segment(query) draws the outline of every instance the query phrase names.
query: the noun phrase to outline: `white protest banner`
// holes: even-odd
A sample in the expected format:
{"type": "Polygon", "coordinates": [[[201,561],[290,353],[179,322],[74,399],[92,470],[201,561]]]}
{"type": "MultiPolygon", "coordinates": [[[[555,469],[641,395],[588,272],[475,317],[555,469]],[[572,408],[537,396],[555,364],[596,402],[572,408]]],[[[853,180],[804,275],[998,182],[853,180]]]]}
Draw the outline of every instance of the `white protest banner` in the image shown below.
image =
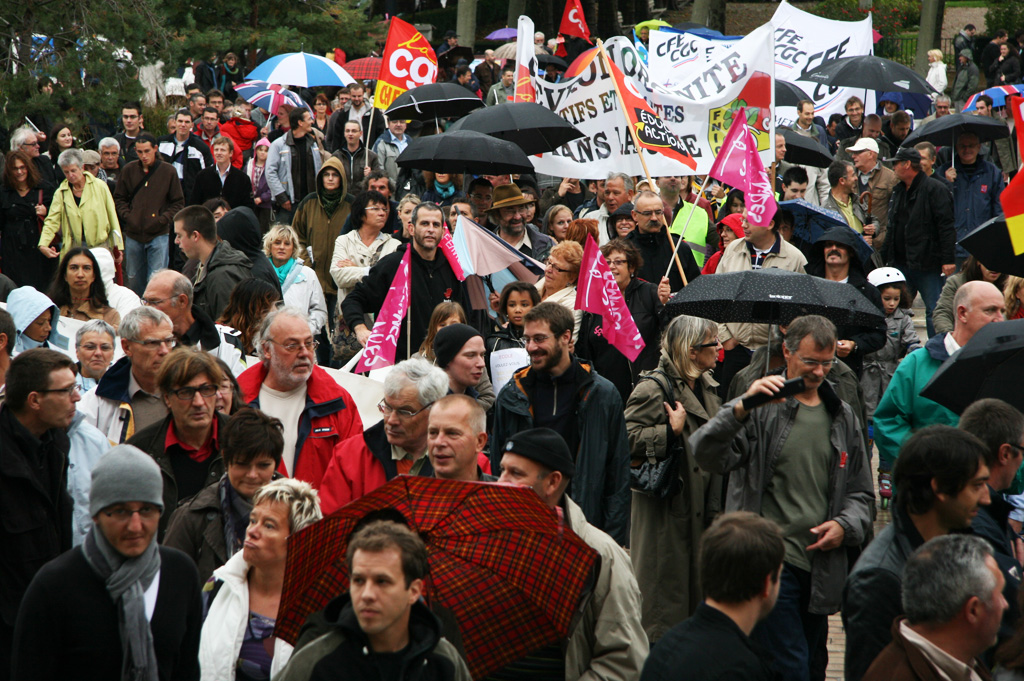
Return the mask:
{"type": "MultiPolygon", "coordinates": [[[[872,15],[859,22],[845,22],[821,18],[798,9],[783,0],[771,20],[775,35],[775,78],[792,83],[803,90],[815,104],[815,114],[827,121],[832,113],[846,114],[844,106],[848,98],[855,95],[864,100],[867,94],[866,112],[874,111],[874,92],[861,89],[840,87],[800,80],[803,75],[827,62],[838,58],[873,54],[872,15]]],[[[776,125],[791,125],[795,119],[795,107],[781,107],[776,110],[776,125]]]]}
{"type": "Polygon", "coordinates": [[[509,348],[493,351],[490,355],[490,373],[492,385],[496,395],[518,369],[528,366],[531,362],[529,354],[525,348],[509,348]]]}
{"type": "Polygon", "coordinates": [[[715,50],[732,48],[738,43],[739,39],[718,40],[705,38],[694,34],[663,30],[651,32],[648,65],[651,78],[654,83],[670,88],[685,84],[687,74],[692,72],[697,65],[710,63],[714,58],[715,50]]]}
{"type": "MultiPolygon", "coordinates": [[[[655,153],[644,151],[649,170],[653,176],[704,174],[709,170],[735,114],[742,106],[747,106],[749,123],[763,161],[768,165],[774,158],[774,125],[770,114],[774,98],[772,83],[772,33],[769,25],[757,29],[728,49],[716,51],[713,63],[695,65],[675,88],[667,88],[653,83],[635,48],[626,37],[614,37],[604,44],[610,58],[672,132],[677,135],[697,164],[695,172],[679,161],[655,153]]],[[[544,155],[530,158],[539,172],[565,177],[585,178],[602,177],[613,171],[643,176],[644,170],[616,97],[611,77],[599,59],[589,59],[558,84],[533,78],[538,103],[560,115],[584,133],[583,137],[544,155]]]]}

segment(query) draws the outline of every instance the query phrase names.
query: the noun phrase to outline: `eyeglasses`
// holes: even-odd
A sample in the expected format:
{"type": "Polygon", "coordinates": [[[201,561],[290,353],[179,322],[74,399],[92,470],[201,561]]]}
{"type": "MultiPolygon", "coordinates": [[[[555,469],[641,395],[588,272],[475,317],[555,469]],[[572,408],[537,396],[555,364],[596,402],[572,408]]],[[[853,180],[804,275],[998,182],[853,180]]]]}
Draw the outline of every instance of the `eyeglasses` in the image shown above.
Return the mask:
{"type": "Polygon", "coordinates": [[[302,347],[311,352],[315,351],[319,345],[318,341],[311,339],[304,342],[300,342],[280,343],[271,339],[266,339],[270,342],[279,346],[289,353],[297,353],[302,347]]]}
{"type": "Polygon", "coordinates": [[[98,345],[94,343],[85,343],[78,347],[83,350],[87,352],[93,352],[99,349],[105,352],[109,352],[113,350],[113,345],[107,344],[98,345]]]}
{"type": "Polygon", "coordinates": [[[626,259],[616,258],[618,259],[612,259],[607,261],[610,266],[620,267],[626,265],[629,261],[626,259]]]}
{"type": "Polygon", "coordinates": [[[826,369],[831,368],[836,361],[834,357],[832,359],[820,361],[797,356],[804,365],[808,367],[815,367],[819,366],[826,369]]]}
{"type": "Polygon", "coordinates": [[[714,347],[718,347],[721,343],[720,339],[717,338],[713,341],[695,345],[691,347],[702,349],[705,348],[714,347]]]}
{"type": "Polygon", "coordinates": [[[544,343],[553,336],[541,334],[540,335],[528,336],[523,335],[522,339],[526,345],[531,343],[539,345],[544,343]]]}
{"type": "Polygon", "coordinates": [[[1016,444],[1010,443],[1005,443],[1009,446],[1014,450],[1019,453],[1020,453],[1024,454],[1024,447],[1021,446],[1016,444]]]}
{"type": "Polygon", "coordinates": [[[172,337],[161,339],[156,339],[136,340],[128,339],[130,342],[138,344],[148,348],[155,348],[165,344],[167,345],[169,349],[173,349],[177,343],[176,339],[172,337]]]}
{"type": "Polygon", "coordinates": [[[636,213],[645,217],[660,216],[664,215],[664,209],[652,209],[654,210],[642,211],[636,211],[636,213]]]}
{"type": "Polygon", "coordinates": [[[518,205],[516,206],[508,206],[499,208],[502,211],[507,211],[509,215],[520,213],[524,213],[528,212],[528,205],[518,205]]]}
{"type": "Polygon", "coordinates": [[[119,507],[109,510],[103,510],[102,512],[106,517],[111,518],[120,523],[127,523],[137,512],[142,520],[151,520],[159,516],[160,512],[159,508],[155,506],[146,504],[137,509],[130,509],[126,507],[119,507]]]}
{"type": "Polygon", "coordinates": [[[387,404],[386,400],[382,399],[377,406],[379,411],[385,418],[389,416],[394,412],[400,420],[410,419],[414,417],[432,406],[433,402],[428,404],[419,410],[415,411],[411,411],[406,409],[396,409],[387,404]]]}
{"type": "Polygon", "coordinates": [[[571,271],[570,269],[562,268],[550,262],[546,263],[546,269],[556,271],[565,274],[569,273],[571,271]]]}
{"type": "Polygon", "coordinates": [[[39,147],[40,143],[37,141],[29,143],[27,142],[21,144],[21,146],[26,147],[39,147]]]}
{"type": "Polygon", "coordinates": [[[380,206],[368,206],[364,209],[367,211],[384,212],[388,212],[388,209],[380,206]]]}
{"type": "Polygon", "coordinates": [[[219,391],[219,386],[212,384],[205,384],[196,387],[188,386],[175,390],[168,391],[180,400],[184,402],[191,402],[197,392],[204,398],[213,397],[219,391]]]}
{"type": "Polygon", "coordinates": [[[80,393],[80,386],[76,383],[75,383],[63,388],[49,389],[37,390],[38,393],[65,393],[68,397],[76,393],[80,393]]]}
{"type": "Polygon", "coordinates": [[[150,306],[154,307],[159,304],[163,302],[172,298],[173,297],[166,297],[162,299],[153,299],[141,298],[140,301],[143,306],[150,306]]]}

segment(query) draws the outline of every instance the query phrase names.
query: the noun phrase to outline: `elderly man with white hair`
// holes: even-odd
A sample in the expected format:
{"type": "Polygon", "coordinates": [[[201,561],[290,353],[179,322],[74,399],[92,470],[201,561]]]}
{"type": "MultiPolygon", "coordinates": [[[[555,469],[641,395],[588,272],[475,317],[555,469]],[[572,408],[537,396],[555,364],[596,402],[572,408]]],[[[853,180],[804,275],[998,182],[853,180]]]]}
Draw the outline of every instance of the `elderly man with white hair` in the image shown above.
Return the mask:
{"type": "Polygon", "coordinates": [[[384,419],[363,432],[355,434],[335,447],[320,487],[321,499],[325,515],[370,492],[398,475],[433,476],[434,472],[427,454],[430,407],[449,392],[449,380],[445,371],[419,358],[402,361],[393,367],[384,380],[384,399],[377,405],[384,419]]]}
{"type": "Polygon", "coordinates": [[[46,137],[27,124],[16,129],[11,136],[10,151],[24,150],[31,158],[42,180],[54,186],[58,184],[58,178],[51,159],[41,155],[42,145],[46,137]]]}
{"type": "Polygon", "coordinates": [[[238,382],[245,402],[280,420],[283,424],[284,448],[279,470],[282,474],[304,480],[319,489],[336,445],[363,430],[362,423],[357,407],[351,395],[317,364],[315,352],[317,346],[306,311],[295,307],[285,306],[271,311],[264,319],[259,329],[258,346],[262,361],[239,375],[238,382]]]}
{"type": "Polygon", "coordinates": [[[106,177],[108,185],[112,183],[116,186],[117,176],[120,170],[120,143],[113,137],[106,137],[101,139],[97,146],[101,158],[100,167],[106,177]]]}

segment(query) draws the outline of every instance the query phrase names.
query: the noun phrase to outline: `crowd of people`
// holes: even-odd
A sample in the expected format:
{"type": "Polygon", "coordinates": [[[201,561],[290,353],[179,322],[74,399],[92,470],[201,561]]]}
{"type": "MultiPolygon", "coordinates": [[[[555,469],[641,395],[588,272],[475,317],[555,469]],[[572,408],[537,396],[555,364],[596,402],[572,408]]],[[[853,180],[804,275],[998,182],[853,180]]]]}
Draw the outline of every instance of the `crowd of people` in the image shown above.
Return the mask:
{"type": "MultiPolygon", "coordinates": [[[[988,324],[1024,318],[1024,278],[992,271],[956,242],[1002,210],[998,196],[1020,164],[1015,143],[962,134],[954,146],[902,145],[917,120],[888,92],[872,114],[855,95],[826,123],[804,99],[792,127],[776,132],[775,184],[780,201],[800,199],[837,212],[846,222],[810,239],[784,203],[767,227],[751,224],[742,191],[694,176],[568,178],[536,174],[466,175],[398,168],[396,160],[416,136],[442,131],[417,121],[390,120],[374,110],[367,84],[306,92],[308,105],[260,112],[232,92],[242,79],[233,53],[220,69],[200,61],[185,104],[165,121],[146,121],[139,102],[123,104],[119,132],[83,149],[69,124],[59,123],[46,136],[29,124],[13,130],[0,185],[0,595],[0,679],[322,679],[470,679],[462,640],[473,635],[431,604],[430,554],[415,529],[394,519],[371,519],[349,538],[345,560],[349,582],[291,643],[276,636],[291,537],[401,475],[526,487],[600,557],[567,636],[493,673],[493,679],[823,679],[828,662],[827,617],[843,614],[847,680],[926,679],[1024,678],[1024,625],[1021,616],[1024,415],[1007,402],[983,398],[959,414],[919,394],[938,368],[988,324]],[[875,324],[839,325],[806,313],[774,326],[665,314],[671,297],[697,278],[775,268],[854,287],[878,311],[875,324]],[[543,276],[490,291],[481,310],[441,242],[461,218],[473,221],[543,267],[543,276]],[[409,304],[375,411],[364,411],[338,378],[367,344],[402,262],[408,262],[409,304]],[[603,316],[575,308],[585,245],[595,240],[646,347],[631,361],[605,337],[603,316]],[[836,156],[826,169],[786,162],[786,134],[813,137],[836,156]],[[676,250],[669,229],[688,204],[708,215],[707,235],[676,250]],[[918,335],[911,307],[920,293],[928,333],[918,335]],[[891,507],[891,523],[874,535],[878,502],[891,507]]],[[[449,76],[493,107],[507,102],[515,70],[488,51],[479,65],[454,64],[449,76]]],[[[990,83],[1019,82],[1018,59],[1003,30],[982,53],[990,83]]],[[[936,96],[929,119],[945,116],[978,86],[975,81],[936,96]]],[[[1006,117],[985,95],[977,98],[977,116],[1006,117]]],[[[960,69],[971,77],[972,53],[966,42],[956,44],[960,69]]],[[[437,54],[458,45],[453,31],[437,54]]]]}

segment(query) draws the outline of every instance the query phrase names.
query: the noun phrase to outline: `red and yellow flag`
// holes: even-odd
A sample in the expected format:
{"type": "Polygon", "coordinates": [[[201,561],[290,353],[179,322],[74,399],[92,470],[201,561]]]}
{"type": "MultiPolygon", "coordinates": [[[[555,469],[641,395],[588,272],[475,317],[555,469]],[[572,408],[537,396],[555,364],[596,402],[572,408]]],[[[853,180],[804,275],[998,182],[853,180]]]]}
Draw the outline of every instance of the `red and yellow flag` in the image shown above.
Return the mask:
{"type": "MultiPolygon", "coordinates": [[[[1021,255],[1024,251],[1024,172],[1018,172],[1001,194],[1000,199],[1007,225],[1013,249],[1015,255],[1021,255]]],[[[1014,97],[1008,99],[1008,106],[1012,111],[1017,131],[1024,130],[1021,126],[1024,125],[1024,98],[1014,97]]],[[[1018,131],[1018,141],[1024,150],[1024,142],[1019,138],[1023,137],[1018,131]]]]}
{"type": "Polygon", "coordinates": [[[412,25],[396,17],[392,17],[374,99],[374,106],[382,111],[387,109],[399,95],[412,88],[435,82],[438,70],[437,59],[435,52],[423,35],[412,25]]]}

